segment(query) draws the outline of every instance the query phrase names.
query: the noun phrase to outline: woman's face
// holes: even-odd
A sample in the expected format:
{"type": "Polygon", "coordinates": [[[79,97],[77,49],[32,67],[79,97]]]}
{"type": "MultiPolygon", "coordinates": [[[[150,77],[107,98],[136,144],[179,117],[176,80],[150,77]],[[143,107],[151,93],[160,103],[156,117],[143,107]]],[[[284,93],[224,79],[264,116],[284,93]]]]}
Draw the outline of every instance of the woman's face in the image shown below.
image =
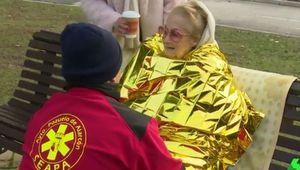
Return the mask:
{"type": "Polygon", "coordinates": [[[160,27],[160,31],[163,35],[163,42],[165,50],[165,53],[168,57],[173,58],[181,59],[182,58],[189,52],[197,45],[197,41],[192,35],[193,28],[189,22],[189,20],[184,18],[184,17],[179,14],[175,13],[171,13],[168,18],[164,27],[160,27]]]}

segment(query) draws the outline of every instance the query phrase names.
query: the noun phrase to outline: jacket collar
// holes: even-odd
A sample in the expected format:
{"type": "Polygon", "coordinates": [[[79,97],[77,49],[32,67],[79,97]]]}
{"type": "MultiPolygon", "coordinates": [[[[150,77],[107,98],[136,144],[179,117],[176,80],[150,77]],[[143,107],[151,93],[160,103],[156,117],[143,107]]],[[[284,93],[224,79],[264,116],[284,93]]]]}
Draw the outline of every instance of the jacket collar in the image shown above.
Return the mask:
{"type": "Polygon", "coordinates": [[[96,84],[89,84],[79,83],[71,82],[73,83],[68,82],[64,89],[67,90],[71,90],[69,89],[75,88],[77,87],[94,89],[100,91],[106,95],[115,98],[117,100],[121,99],[120,98],[120,93],[118,89],[119,88],[119,84],[112,83],[96,84]]]}

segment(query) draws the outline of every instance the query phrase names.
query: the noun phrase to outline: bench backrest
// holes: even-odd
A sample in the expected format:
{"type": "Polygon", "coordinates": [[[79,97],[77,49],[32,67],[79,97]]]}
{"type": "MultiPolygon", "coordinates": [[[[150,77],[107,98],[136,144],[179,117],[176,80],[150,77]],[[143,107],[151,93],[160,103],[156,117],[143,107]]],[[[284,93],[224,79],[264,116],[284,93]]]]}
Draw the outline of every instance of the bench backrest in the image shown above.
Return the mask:
{"type": "Polygon", "coordinates": [[[280,129],[280,133],[277,141],[276,148],[273,155],[273,159],[269,169],[272,170],[286,170],[293,158],[300,158],[300,81],[295,81],[292,85],[289,91],[286,101],[283,117],[280,129]]]}
{"type": "Polygon", "coordinates": [[[61,75],[61,56],[60,39],[60,35],[55,33],[45,31],[41,31],[33,34],[33,38],[29,44],[30,49],[27,50],[26,55],[26,59],[24,62],[23,69],[21,73],[21,78],[19,82],[18,86],[13,95],[13,97],[8,103],[9,106],[20,109],[25,116],[31,116],[47,99],[50,96],[55,92],[63,90],[65,83],[61,75]]]}
{"type": "Polygon", "coordinates": [[[20,99],[25,100],[31,104],[29,105],[25,104],[19,100],[15,99],[10,100],[9,105],[16,107],[20,107],[30,112],[35,111],[42,105],[47,98],[57,91],[62,91],[65,83],[61,75],[61,56],[60,41],[59,39],[60,35],[44,31],[33,34],[33,40],[30,41],[29,46],[32,48],[27,50],[26,55],[27,58],[24,63],[24,68],[21,74],[21,80],[19,81],[18,88],[14,93],[14,97],[20,99]]]}
{"type": "Polygon", "coordinates": [[[42,106],[43,103],[55,92],[63,90],[65,83],[61,75],[61,59],[60,36],[59,34],[45,31],[41,31],[33,34],[33,38],[28,45],[30,47],[27,51],[20,79],[12,98],[8,101],[7,105],[3,105],[0,107],[1,117],[0,130],[0,143],[3,143],[7,148],[21,154],[21,146],[24,140],[24,134],[29,120],[33,113],[42,106]]]}

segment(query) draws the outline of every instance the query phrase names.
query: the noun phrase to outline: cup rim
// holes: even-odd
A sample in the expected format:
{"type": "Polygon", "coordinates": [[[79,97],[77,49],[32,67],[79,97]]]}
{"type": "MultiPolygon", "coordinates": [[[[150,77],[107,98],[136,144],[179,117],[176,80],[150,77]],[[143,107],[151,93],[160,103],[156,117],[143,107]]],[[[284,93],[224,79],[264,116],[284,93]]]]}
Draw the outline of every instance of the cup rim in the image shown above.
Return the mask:
{"type": "Polygon", "coordinates": [[[140,18],[140,14],[138,12],[130,10],[126,11],[125,10],[122,14],[122,17],[127,18],[140,18]]]}

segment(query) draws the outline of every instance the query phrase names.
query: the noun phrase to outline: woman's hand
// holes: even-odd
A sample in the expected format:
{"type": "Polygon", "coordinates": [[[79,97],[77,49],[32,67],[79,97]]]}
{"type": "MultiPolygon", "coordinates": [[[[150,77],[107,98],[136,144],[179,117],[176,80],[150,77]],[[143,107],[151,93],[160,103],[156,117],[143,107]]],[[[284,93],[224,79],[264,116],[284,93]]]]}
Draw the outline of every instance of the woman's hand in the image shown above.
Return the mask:
{"type": "Polygon", "coordinates": [[[119,17],[115,23],[114,23],[112,31],[114,31],[112,32],[120,36],[124,36],[127,32],[128,28],[128,24],[127,26],[126,21],[124,18],[120,17],[120,19],[119,17]]]}

